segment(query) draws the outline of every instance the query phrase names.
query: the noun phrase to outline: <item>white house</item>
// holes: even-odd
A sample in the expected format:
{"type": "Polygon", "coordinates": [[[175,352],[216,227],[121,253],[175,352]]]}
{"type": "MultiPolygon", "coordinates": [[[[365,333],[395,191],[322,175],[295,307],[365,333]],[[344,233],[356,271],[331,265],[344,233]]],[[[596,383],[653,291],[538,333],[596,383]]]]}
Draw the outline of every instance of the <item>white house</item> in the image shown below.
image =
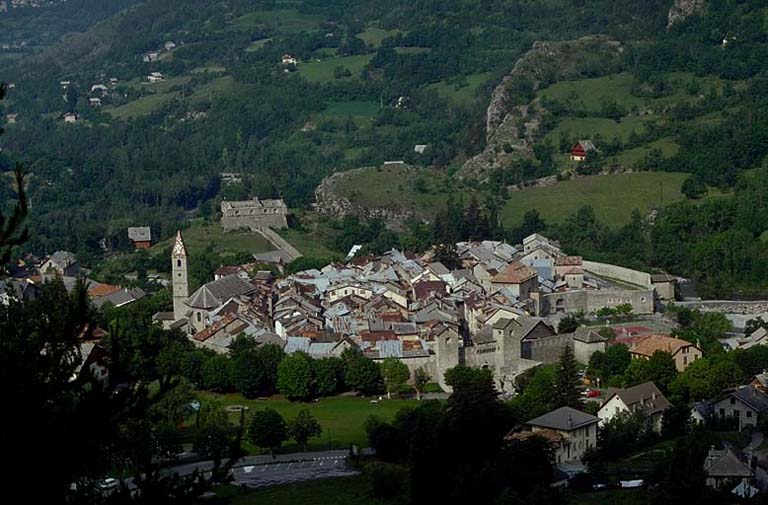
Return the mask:
{"type": "Polygon", "coordinates": [[[624,389],[617,389],[609,388],[606,400],[598,411],[601,426],[610,421],[615,417],[624,413],[639,414],[644,417],[656,432],[660,432],[663,414],[671,405],[653,382],[648,382],[624,389]]]}

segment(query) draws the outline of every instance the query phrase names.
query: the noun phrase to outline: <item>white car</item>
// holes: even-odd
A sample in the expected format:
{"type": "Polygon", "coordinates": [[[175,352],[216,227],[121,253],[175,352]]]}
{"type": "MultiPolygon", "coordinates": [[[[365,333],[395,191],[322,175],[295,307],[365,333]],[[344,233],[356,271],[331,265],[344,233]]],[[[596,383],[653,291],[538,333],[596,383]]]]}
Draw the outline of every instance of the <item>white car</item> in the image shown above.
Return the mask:
{"type": "Polygon", "coordinates": [[[96,482],[98,487],[102,490],[106,491],[107,490],[112,490],[116,488],[119,484],[118,480],[114,478],[109,477],[96,482]]]}

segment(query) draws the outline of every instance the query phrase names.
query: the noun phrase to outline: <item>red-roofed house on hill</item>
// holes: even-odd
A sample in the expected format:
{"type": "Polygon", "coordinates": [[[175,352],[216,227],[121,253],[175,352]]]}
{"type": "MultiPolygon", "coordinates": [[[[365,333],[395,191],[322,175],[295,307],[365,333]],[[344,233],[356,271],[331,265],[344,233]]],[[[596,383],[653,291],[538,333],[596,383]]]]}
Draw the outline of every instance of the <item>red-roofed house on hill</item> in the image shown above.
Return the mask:
{"type": "Polygon", "coordinates": [[[570,157],[571,161],[584,161],[587,159],[589,152],[598,152],[594,144],[591,140],[580,140],[573,146],[570,157]]]}

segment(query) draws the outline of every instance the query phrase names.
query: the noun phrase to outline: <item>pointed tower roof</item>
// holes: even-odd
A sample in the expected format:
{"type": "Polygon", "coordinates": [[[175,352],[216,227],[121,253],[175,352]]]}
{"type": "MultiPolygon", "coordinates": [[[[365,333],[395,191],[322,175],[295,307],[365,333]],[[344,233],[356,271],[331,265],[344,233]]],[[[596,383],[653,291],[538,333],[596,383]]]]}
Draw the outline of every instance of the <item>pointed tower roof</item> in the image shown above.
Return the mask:
{"type": "Polygon", "coordinates": [[[172,251],[172,257],[187,257],[187,252],[180,229],[177,233],[172,251]]]}

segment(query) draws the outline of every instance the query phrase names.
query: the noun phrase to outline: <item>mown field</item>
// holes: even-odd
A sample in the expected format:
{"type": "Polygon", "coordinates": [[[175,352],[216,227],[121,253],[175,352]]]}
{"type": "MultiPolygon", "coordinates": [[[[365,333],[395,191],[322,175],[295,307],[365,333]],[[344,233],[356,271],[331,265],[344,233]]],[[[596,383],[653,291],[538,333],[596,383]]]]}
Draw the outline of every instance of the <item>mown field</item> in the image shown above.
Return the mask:
{"type": "Polygon", "coordinates": [[[689,174],[677,173],[643,172],[639,173],[604,175],[584,177],[557,183],[551,186],[530,188],[512,193],[501,213],[505,226],[515,226],[521,224],[524,213],[535,208],[547,222],[561,222],[583,206],[588,205],[593,207],[598,219],[611,226],[620,226],[628,221],[634,209],[638,209],[644,215],[654,207],[665,205],[682,198],[680,187],[689,174]]]}
{"type": "MultiPolygon", "coordinates": [[[[316,402],[291,402],[281,397],[274,397],[264,400],[248,400],[238,394],[216,394],[208,392],[199,392],[198,395],[202,401],[211,400],[219,401],[224,405],[244,405],[249,408],[246,417],[255,411],[270,408],[274,409],[287,419],[293,419],[300,410],[308,409],[324,428],[322,436],[309,442],[309,450],[347,449],[352,443],[364,448],[368,446],[364,425],[369,416],[376,416],[384,420],[391,420],[402,407],[417,405],[415,400],[393,399],[389,401],[385,398],[376,404],[372,404],[369,398],[353,397],[337,397],[323,398],[316,402]]],[[[292,440],[283,445],[282,452],[294,452],[302,450],[292,440]]],[[[250,453],[259,454],[259,449],[245,442],[244,446],[250,453]]],[[[239,414],[232,414],[232,422],[239,420],[239,414]]]]}
{"type": "Polygon", "coordinates": [[[298,66],[298,73],[303,77],[312,82],[321,83],[335,81],[334,70],[338,67],[343,67],[351,72],[351,77],[344,77],[337,80],[351,79],[358,79],[361,72],[372,58],[374,54],[366,54],[364,55],[358,55],[328,58],[319,61],[301,62],[298,66]]]}
{"type": "Polygon", "coordinates": [[[267,27],[279,33],[289,34],[294,33],[298,33],[316,28],[325,19],[321,16],[301,13],[295,9],[274,9],[276,10],[254,11],[246,14],[232,21],[231,28],[239,30],[252,30],[261,27],[267,27]]]}

